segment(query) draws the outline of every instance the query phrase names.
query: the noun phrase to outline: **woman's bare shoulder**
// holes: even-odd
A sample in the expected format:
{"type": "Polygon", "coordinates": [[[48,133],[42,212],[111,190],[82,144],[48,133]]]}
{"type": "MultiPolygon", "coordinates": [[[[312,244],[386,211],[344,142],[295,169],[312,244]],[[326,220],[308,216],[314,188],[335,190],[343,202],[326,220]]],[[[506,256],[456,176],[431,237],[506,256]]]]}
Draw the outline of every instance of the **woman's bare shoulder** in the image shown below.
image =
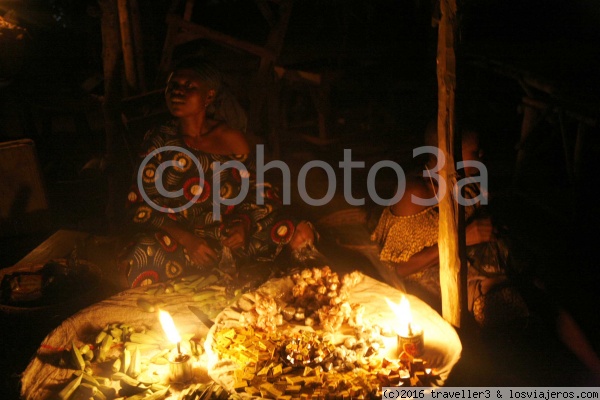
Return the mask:
{"type": "Polygon", "coordinates": [[[406,176],[406,183],[404,192],[398,202],[397,202],[391,206],[391,211],[394,215],[401,216],[409,216],[417,214],[430,206],[419,205],[413,200],[413,196],[423,199],[430,199],[436,196],[432,189],[430,184],[420,177],[412,176],[406,176]]]}
{"type": "Polygon", "coordinates": [[[246,154],[250,153],[250,146],[248,141],[244,133],[236,129],[232,128],[225,124],[221,124],[217,129],[218,130],[217,134],[220,146],[224,151],[225,153],[232,154],[246,154]]]}

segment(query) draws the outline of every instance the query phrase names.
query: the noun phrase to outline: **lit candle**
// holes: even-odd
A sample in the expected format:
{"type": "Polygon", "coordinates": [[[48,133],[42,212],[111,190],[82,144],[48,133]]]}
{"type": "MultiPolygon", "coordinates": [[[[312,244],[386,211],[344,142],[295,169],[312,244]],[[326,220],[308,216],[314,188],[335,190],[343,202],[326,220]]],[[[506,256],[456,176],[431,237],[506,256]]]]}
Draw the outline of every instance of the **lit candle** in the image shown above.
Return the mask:
{"type": "Polygon", "coordinates": [[[403,295],[399,304],[395,304],[386,298],[386,300],[391,309],[395,312],[397,319],[396,331],[398,339],[398,355],[404,352],[413,357],[420,357],[424,351],[424,334],[422,328],[417,324],[412,321],[412,314],[410,309],[410,305],[406,297],[403,295]]]}
{"type": "Polygon", "coordinates": [[[181,343],[181,337],[176,328],[173,320],[169,313],[159,309],[159,319],[163,329],[169,341],[177,345],[177,355],[173,358],[169,360],[170,373],[169,377],[172,382],[177,383],[184,383],[189,382],[192,378],[192,365],[190,356],[182,353],[180,345],[181,343]]]}

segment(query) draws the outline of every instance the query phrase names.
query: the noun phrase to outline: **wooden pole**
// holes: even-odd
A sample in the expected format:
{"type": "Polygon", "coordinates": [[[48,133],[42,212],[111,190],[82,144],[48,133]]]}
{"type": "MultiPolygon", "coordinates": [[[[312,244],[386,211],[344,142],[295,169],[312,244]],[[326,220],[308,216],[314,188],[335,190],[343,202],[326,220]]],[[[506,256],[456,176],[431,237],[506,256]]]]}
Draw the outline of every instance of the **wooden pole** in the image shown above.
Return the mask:
{"type": "Polygon", "coordinates": [[[102,10],[101,25],[103,52],[104,92],[102,107],[104,123],[106,147],[108,195],[106,213],[111,229],[115,228],[117,222],[120,217],[119,212],[123,209],[121,205],[131,176],[131,168],[127,163],[128,155],[125,151],[126,147],[123,142],[123,128],[120,117],[119,106],[122,97],[121,72],[121,51],[119,31],[119,21],[117,0],[100,0],[99,4],[102,10]]]}
{"type": "Polygon", "coordinates": [[[130,0],[130,13],[133,37],[134,55],[134,59],[136,67],[137,79],[140,92],[145,92],[147,89],[145,75],[145,71],[143,39],[141,24],[141,20],[138,0],[130,0]]]}
{"type": "Polygon", "coordinates": [[[183,16],[184,20],[189,22],[192,18],[194,5],[195,5],[195,1],[193,0],[187,0],[185,6],[185,8],[183,16]]]}
{"type": "Polygon", "coordinates": [[[127,3],[127,0],[118,0],[118,12],[120,25],[121,41],[123,56],[125,75],[127,86],[128,95],[129,95],[139,92],[139,83],[137,77],[137,71],[135,61],[135,53],[132,38],[131,24],[129,14],[127,3]]]}
{"type": "Polygon", "coordinates": [[[103,57],[104,87],[105,93],[103,99],[103,105],[113,105],[120,100],[119,80],[121,79],[120,70],[120,58],[121,54],[119,34],[119,21],[116,0],[100,0],[99,3],[102,11],[101,22],[101,28],[103,49],[102,59],[103,57]]]}
{"type": "Polygon", "coordinates": [[[278,54],[269,47],[263,47],[234,37],[207,27],[187,21],[176,15],[168,15],[166,19],[168,25],[177,27],[181,32],[176,37],[174,44],[176,45],[184,43],[194,39],[205,38],[213,42],[249,53],[260,57],[272,62],[278,54]]]}
{"type": "Polygon", "coordinates": [[[455,114],[456,68],[455,50],[457,34],[457,5],[456,0],[440,0],[441,12],[441,19],[438,30],[437,70],[438,88],[438,147],[445,158],[445,165],[440,171],[440,188],[444,181],[446,185],[446,194],[439,201],[439,234],[438,239],[439,247],[441,292],[442,302],[442,315],[448,322],[457,327],[461,327],[461,294],[463,290],[460,271],[461,265],[457,231],[458,227],[458,210],[457,205],[452,196],[452,189],[456,182],[456,174],[454,156],[455,114]]]}
{"type": "MultiPolygon", "coordinates": [[[[265,103],[273,105],[278,99],[268,102],[266,97],[270,94],[266,88],[271,85],[268,81],[274,79],[273,72],[273,66],[282,49],[294,1],[295,0],[283,0],[279,2],[279,18],[276,23],[272,26],[265,47],[266,55],[259,55],[261,58],[258,71],[254,78],[251,86],[248,128],[250,134],[255,135],[259,129],[261,112],[265,103]]],[[[267,119],[275,120],[275,118],[269,116],[269,114],[276,113],[275,109],[269,109],[267,112],[267,119]]],[[[278,149],[279,143],[268,143],[272,147],[270,150],[278,149]]],[[[276,132],[271,132],[266,135],[273,138],[276,132]]],[[[273,131],[276,127],[271,126],[266,129],[273,131]]]]}

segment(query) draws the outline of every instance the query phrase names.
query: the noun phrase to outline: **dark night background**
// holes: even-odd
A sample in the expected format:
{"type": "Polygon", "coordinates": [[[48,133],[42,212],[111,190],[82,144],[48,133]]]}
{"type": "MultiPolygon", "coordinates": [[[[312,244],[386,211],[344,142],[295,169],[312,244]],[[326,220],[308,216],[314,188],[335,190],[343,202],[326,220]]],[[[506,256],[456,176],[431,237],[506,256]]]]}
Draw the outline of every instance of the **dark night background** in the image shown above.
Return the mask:
{"type": "MultiPolygon", "coordinates": [[[[490,177],[490,191],[497,194],[496,213],[513,231],[518,255],[545,283],[554,300],[567,306],[600,351],[600,321],[597,315],[598,289],[598,205],[597,201],[600,105],[600,3],[594,0],[465,0],[460,2],[461,46],[458,55],[457,111],[460,119],[481,129],[490,177]],[[572,179],[567,175],[560,124],[574,143],[578,122],[567,114],[551,113],[538,125],[519,179],[515,179],[516,148],[521,130],[523,89],[516,78],[480,60],[493,60],[535,79],[552,83],[560,91],[556,105],[588,116],[596,122],[588,126],[579,175],[572,179]]],[[[108,192],[106,173],[90,160],[100,160],[106,147],[101,105],[103,90],[101,12],[97,2],[78,0],[0,0],[0,15],[28,30],[20,46],[0,48],[0,142],[30,137],[34,140],[50,205],[51,223],[46,229],[21,235],[0,235],[0,268],[11,266],[57,229],[69,228],[109,235],[113,229],[105,214],[108,192]],[[83,124],[67,112],[56,112],[74,109],[85,117],[83,124]]],[[[410,168],[412,149],[419,145],[424,126],[435,113],[437,94],[435,57],[438,33],[431,23],[436,8],[427,0],[296,0],[278,65],[338,73],[331,89],[330,133],[336,142],[322,148],[300,140],[293,130],[281,134],[283,161],[320,159],[332,162],[335,170],[345,148],[352,148],[354,160],[365,160],[368,166],[379,160],[392,159],[410,168]]],[[[255,43],[263,43],[269,29],[251,0],[197,0],[192,21],[255,43]]],[[[139,0],[143,32],[146,81],[153,87],[165,37],[169,1],[139,0]]],[[[211,56],[240,86],[233,87],[244,107],[249,103],[243,77],[250,75],[255,62],[245,55],[203,42],[181,47],[176,52],[199,52],[211,56]]],[[[289,90],[285,103],[290,121],[310,119],[315,112],[306,94],[289,90]]],[[[549,383],[524,366],[516,369],[525,372],[511,383],[549,383]]],[[[471,370],[463,366],[455,383],[468,385],[471,370]]],[[[551,357],[541,345],[523,359],[551,357]]],[[[499,335],[502,345],[520,347],[510,335],[499,335]]],[[[380,177],[381,193],[391,190],[385,173],[380,177]]],[[[365,192],[360,183],[367,176],[355,173],[356,190],[365,192]]],[[[473,379],[476,385],[490,381],[478,379],[487,371],[484,367],[473,379]]],[[[310,217],[325,213],[297,206],[310,217]]],[[[133,129],[125,134],[138,138],[144,133],[133,129]]],[[[511,365],[497,368],[509,372],[511,365]]],[[[578,371],[568,371],[568,379],[578,371]]],[[[558,371],[568,363],[555,366],[558,371]]],[[[9,385],[14,389],[14,375],[9,385]]]]}

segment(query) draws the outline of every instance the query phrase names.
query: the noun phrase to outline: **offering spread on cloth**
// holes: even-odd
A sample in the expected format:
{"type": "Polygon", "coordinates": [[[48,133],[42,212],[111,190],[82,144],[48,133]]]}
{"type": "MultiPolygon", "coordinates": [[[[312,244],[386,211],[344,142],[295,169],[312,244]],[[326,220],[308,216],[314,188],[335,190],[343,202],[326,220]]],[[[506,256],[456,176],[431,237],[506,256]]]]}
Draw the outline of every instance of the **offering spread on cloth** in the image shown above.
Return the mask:
{"type": "Polygon", "coordinates": [[[306,270],[293,276],[269,281],[255,292],[245,294],[218,316],[206,339],[205,344],[209,375],[228,391],[250,396],[269,398],[323,398],[329,395],[345,397],[368,398],[380,397],[379,389],[384,386],[441,386],[460,356],[461,344],[454,330],[433,310],[423,302],[355,271],[341,278],[326,268],[306,270]],[[398,350],[399,336],[396,332],[403,321],[386,303],[386,299],[400,300],[404,295],[412,305],[413,319],[418,322],[425,341],[422,354],[416,357],[404,349],[398,350]]]}
{"type": "Polygon", "coordinates": [[[297,274],[268,281],[256,290],[244,294],[219,284],[219,278],[193,277],[145,288],[131,289],[81,311],[65,321],[45,339],[36,356],[22,376],[22,396],[27,399],[63,398],[112,399],[125,396],[129,399],[262,398],[307,399],[334,396],[361,398],[375,398],[383,386],[441,386],[461,354],[461,345],[455,330],[432,309],[420,300],[357,272],[340,277],[327,267],[304,270],[297,274]],[[388,303],[400,301],[403,297],[410,303],[411,319],[398,315],[388,303]],[[407,320],[411,346],[405,345],[407,320]],[[411,322],[419,328],[416,336],[410,326],[411,322]]]}

